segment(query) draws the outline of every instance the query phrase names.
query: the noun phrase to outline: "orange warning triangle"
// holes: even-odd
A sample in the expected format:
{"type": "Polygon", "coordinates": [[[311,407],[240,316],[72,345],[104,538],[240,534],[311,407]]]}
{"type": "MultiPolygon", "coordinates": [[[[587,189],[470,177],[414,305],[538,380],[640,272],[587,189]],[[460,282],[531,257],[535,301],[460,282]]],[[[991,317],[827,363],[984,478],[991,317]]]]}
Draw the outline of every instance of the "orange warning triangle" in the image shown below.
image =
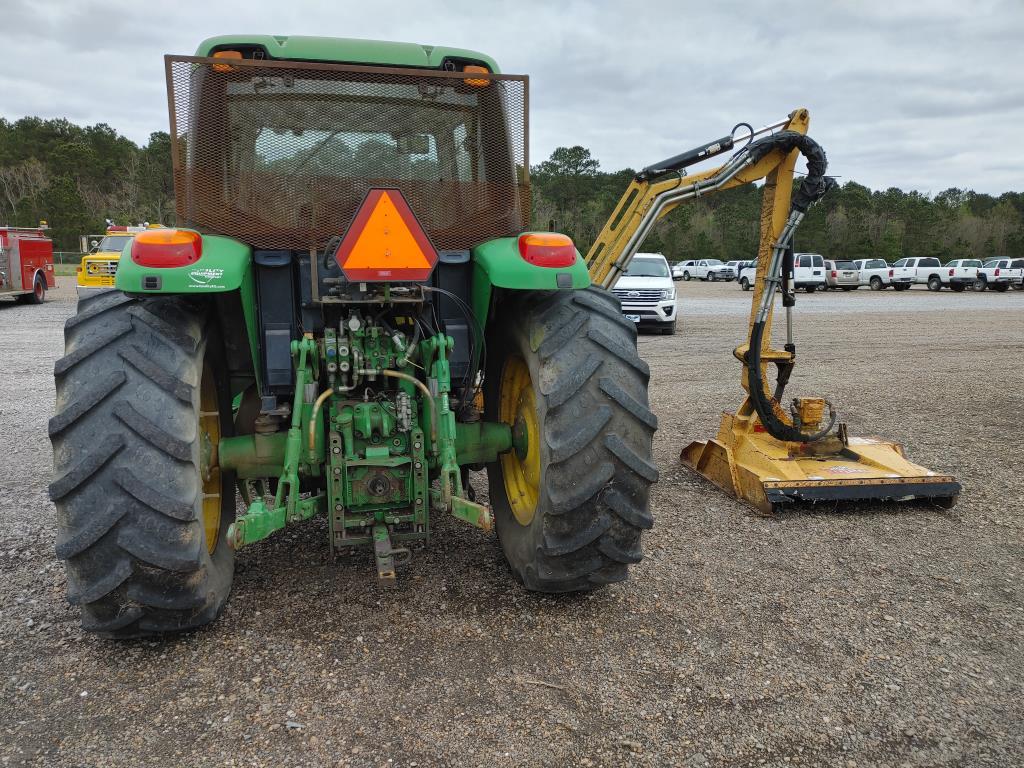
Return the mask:
{"type": "Polygon", "coordinates": [[[336,254],[337,261],[348,279],[355,282],[384,281],[422,281],[429,276],[437,260],[437,254],[401,192],[393,189],[371,189],[361,205],[336,254]]]}

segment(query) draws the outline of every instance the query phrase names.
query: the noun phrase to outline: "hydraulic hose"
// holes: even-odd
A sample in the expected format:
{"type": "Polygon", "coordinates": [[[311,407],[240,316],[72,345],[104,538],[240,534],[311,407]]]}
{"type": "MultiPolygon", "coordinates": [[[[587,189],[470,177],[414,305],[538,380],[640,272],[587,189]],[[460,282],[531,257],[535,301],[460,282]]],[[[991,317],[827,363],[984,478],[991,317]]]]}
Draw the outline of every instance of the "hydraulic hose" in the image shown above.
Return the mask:
{"type": "Polygon", "coordinates": [[[805,433],[796,425],[787,423],[781,416],[781,407],[778,401],[766,392],[761,371],[761,349],[767,318],[773,305],[775,292],[780,280],[784,257],[791,244],[794,233],[808,208],[835,186],[835,180],[825,176],[827,160],[824,150],[810,137],[796,132],[786,131],[757,140],[744,149],[755,162],[768,153],[777,149],[787,153],[797,148],[806,159],[808,172],[793,197],[791,213],[773,249],[766,275],[766,286],[751,330],[746,361],[750,399],[757,414],[768,433],[782,441],[809,443],[822,439],[832,430],[837,419],[836,410],[829,403],[830,421],[824,428],[814,433],[805,433]]]}
{"type": "Polygon", "coordinates": [[[309,424],[308,439],[308,448],[311,454],[315,451],[316,441],[316,429],[319,413],[325,401],[334,394],[334,388],[327,388],[316,400],[312,410],[309,424]]]}

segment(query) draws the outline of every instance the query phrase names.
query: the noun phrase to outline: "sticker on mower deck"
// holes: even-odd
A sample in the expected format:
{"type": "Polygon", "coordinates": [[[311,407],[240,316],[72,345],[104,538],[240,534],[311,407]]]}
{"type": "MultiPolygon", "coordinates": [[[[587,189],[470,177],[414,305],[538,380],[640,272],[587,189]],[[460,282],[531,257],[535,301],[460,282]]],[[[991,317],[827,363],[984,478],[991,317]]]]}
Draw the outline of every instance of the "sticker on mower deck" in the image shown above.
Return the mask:
{"type": "Polygon", "coordinates": [[[852,474],[863,473],[868,471],[862,468],[842,465],[831,467],[827,470],[834,474],[852,474]]]}
{"type": "Polygon", "coordinates": [[[199,268],[191,270],[188,274],[189,280],[196,286],[211,288],[224,288],[224,285],[220,283],[224,274],[224,270],[220,268],[199,268]]]}

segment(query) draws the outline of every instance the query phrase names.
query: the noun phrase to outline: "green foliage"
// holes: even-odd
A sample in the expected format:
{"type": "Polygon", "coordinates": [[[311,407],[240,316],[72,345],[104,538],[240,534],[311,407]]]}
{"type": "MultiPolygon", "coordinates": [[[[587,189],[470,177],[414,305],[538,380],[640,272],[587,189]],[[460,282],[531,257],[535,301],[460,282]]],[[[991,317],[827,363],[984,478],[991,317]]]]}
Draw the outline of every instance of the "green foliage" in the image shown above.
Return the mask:
{"type": "MultiPolygon", "coordinates": [[[[883,258],[891,262],[907,256],[936,256],[944,262],[956,258],[988,258],[995,255],[1024,256],[1024,193],[1008,192],[997,197],[951,187],[933,197],[893,188],[878,192],[852,181],[835,190],[809,212],[798,233],[797,249],[818,252],[835,259],[883,258]]],[[[635,173],[630,169],[609,173],[600,171],[599,163],[585,147],[557,148],[549,159],[532,168],[533,196],[533,227],[545,230],[552,221],[556,230],[569,234],[585,254],[635,173]]],[[[656,225],[641,250],[663,252],[671,262],[694,258],[746,259],[755,257],[758,243],[761,189],[747,184],[679,207],[656,225]]]]}
{"type": "Polygon", "coordinates": [[[172,221],[174,212],[169,134],[161,132],[152,133],[145,147],[140,147],[105,124],[82,127],[63,119],[45,120],[35,117],[27,117],[13,122],[0,118],[0,224],[31,226],[45,219],[51,226],[51,233],[59,250],[77,249],[79,235],[101,233],[107,217],[120,224],[172,221]]]}
{"type": "MultiPolygon", "coordinates": [[[[173,177],[168,133],[154,132],[141,148],[106,124],[80,127],[64,119],[23,118],[12,122],[0,117],[0,224],[33,225],[43,218],[50,223],[58,250],[75,250],[79,235],[101,232],[106,218],[122,224],[136,224],[144,221],[174,223],[173,177]]],[[[798,248],[842,259],[880,257],[892,261],[907,256],[935,256],[944,261],[955,258],[987,258],[995,255],[1024,256],[1024,192],[1007,192],[997,197],[951,187],[933,196],[891,188],[878,192],[851,181],[830,194],[809,212],[798,234],[798,248]]],[[[571,236],[584,253],[596,237],[634,174],[631,169],[605,173],[587,148],[577,146],[556,148],[550,158],[531,168],[533,187],[533,226],[538,229],[554,228],[571,236]]],[[[664,252],[671,261],[702,257],[737,259],[753,257],[757,249],[760,189],[748,185],[681,206],[656,225],[642,249],[664,252]]],[[[353,163],[373,165],[375,148],[370,146],[353,163]]],[[[431,168],[424,167],[421,175],[430,176],[431,168]]],[[[418,166],[411,175],[421,176],[418,166]]]]}

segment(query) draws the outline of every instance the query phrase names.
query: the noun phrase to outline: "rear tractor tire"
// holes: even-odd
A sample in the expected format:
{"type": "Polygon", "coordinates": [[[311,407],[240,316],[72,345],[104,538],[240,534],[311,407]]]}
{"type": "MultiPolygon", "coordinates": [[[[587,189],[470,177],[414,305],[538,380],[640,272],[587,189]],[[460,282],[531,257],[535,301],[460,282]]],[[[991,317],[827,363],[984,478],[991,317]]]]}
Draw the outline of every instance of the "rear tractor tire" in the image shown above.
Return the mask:
{"type": "Polygon", "coordinates": [[[223,609],[232,583],[234,557],[225,533],[235,514],[234,477],[214,464],[218,440],[231,429],[231,406],[221,365],[223,347],[203,305],[175,297],[133,298],[113,289],[80,299],[77,314],[65,323],[66,354],[55,365],[57,409],[48,426],[54,453],[55,479],[48,490],[57,507],[57,555],[66,562],[69,602],[80,605],[83,629],[110,637],[123,638],[190,629],[214,620],[223,609]]]}
{"type": "Polygon", "coordinates": [[[533,292],[511,298],[488,341],[487,350],[504,353],[491,357],[486,382],[485,405],[488,419],[512,424],[515,434],[526,438],[525,450],[513,449],[488,466],[489,489],[500,543],[514,576],[528,589],[548,593],[583,591],[628,579],[628,566],[642,560],[641,532],[654,526],[648,506],[648,490],[659,474],[652,458],[652,438],[658,422],[648,406],[649,366],[637,355],[635,326],[621,315],[619,303],[609,292],[593,287],[581,291],[533,292]]]}

